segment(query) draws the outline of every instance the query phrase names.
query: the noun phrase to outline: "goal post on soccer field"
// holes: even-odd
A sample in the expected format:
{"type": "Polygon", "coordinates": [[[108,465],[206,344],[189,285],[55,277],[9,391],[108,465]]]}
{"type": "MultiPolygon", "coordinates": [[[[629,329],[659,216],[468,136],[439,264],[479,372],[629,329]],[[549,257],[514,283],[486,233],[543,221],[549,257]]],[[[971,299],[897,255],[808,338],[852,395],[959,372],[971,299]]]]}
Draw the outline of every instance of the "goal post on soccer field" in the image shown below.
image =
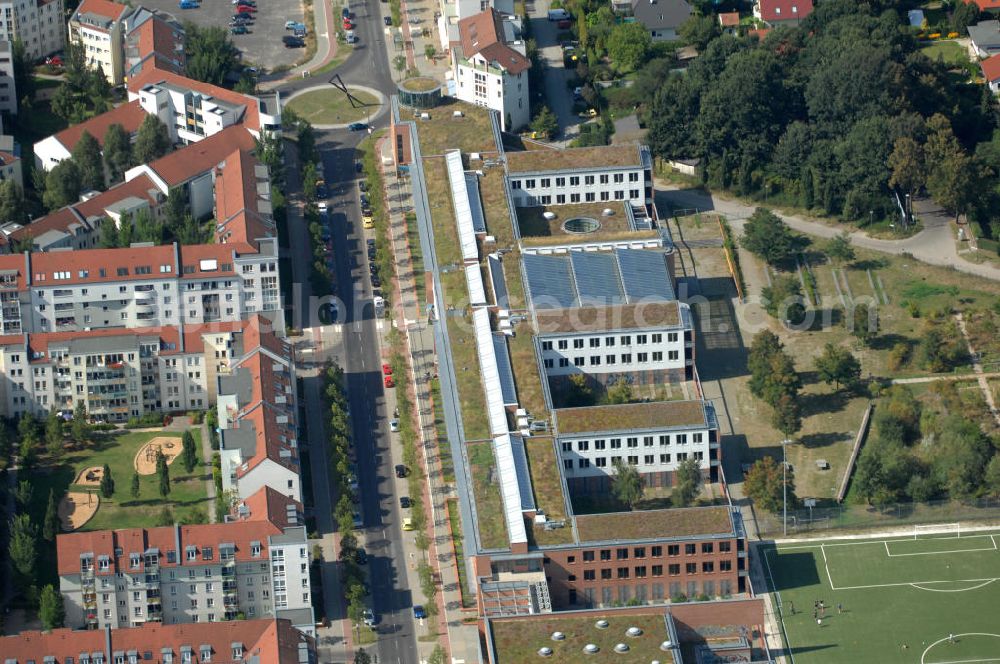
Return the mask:
{"type": "Polygon", "coordinates": [[[934,536],[938,538],[957,538],[961,537],[961,531],[960,522],[952,523],[930,524],[920,524],[914,525],[914,539],[919,539],[923,536],[924,537],[934,536]]]}

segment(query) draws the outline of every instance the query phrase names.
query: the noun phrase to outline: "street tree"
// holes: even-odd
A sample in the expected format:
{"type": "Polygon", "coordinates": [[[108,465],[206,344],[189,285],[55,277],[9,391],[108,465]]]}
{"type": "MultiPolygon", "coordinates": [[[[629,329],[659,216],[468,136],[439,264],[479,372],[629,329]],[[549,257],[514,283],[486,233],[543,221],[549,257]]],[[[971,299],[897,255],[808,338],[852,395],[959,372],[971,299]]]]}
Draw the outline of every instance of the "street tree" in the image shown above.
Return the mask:
{"type": "Polygon", "coordinates": [[[644,481],[636,466],[624,462],[619,458],[614,458],[613,463],[614,474],[611,481],[611,489],[614,496],[621,502],[628,505],[629,509],[634,509],[636,504],[643,498],[644,481]]]}
{"type": "Polygon", "coordinates": [[[54,457],[60,457],[64,450],[63,439],[63,422],[61,417],[54,406],[47,415],[45,430],[46,447],[50,455],[54,457]]]}
{"type": "Polygon", "coordinates": [[[188,474],[192,473],[197,464],[197,447],[193,436],[189,430],[184,432],[182,439],[182,460],[185,470],[188,474]]]}
{"type": "Polygon", "coordinates": [[[541,138],[550,139],[556,135],[559,129],[558,120],[554,113],[546,106],[542,106],[530,125],[533,132],[537,132],[541,138]]]}
{"type": "Polygon", "coordinates": [[[674,507],[688,507],[700,493],[702,481],[702,474],[697,460],[690,458],[680,462],[675,473],[675,484],[671,492],[671,502],[674,507]]]}

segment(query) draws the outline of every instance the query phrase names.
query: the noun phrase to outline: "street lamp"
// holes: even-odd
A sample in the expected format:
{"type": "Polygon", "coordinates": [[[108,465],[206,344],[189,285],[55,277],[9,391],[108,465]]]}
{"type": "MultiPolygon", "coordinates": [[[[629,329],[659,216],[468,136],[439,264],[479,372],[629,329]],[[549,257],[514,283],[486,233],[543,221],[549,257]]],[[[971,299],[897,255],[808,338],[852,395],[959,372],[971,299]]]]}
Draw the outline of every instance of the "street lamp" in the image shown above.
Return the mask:
{"type": "Polygon", "coordinates": [[[782,450],[783,486],[783,535],[787,537],[787,476],[786,446],[791,443],[791,440],[786,439],[781,442],[782,450]]]}

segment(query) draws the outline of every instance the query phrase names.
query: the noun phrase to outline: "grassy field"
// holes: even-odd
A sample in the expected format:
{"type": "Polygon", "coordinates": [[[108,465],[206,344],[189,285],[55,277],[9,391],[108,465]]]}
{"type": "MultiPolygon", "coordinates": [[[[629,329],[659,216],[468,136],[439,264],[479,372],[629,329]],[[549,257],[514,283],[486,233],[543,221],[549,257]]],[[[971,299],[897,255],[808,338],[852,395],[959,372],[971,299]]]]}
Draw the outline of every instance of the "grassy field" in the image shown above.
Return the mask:
{"type": "Polygon", "coordinates": [[[447,150],[459,149],[463,152],[497,153],[496,147],[487,110],[450,99],[444,98],[442,104],[430,110],[431,120],[424,120],[410,116],[408,110],[401,111],[401,120],[416,119],[421,152],[425,158],[444,154],[447,150]],[[459,110],[463,115],[457,118],[452,114],[459,110]]]}
{"type": "Polygon", "coordinates": [[[504,548],[508,545],[507,532],[504,516],[504,512],[500,490],[495,478],[495,460],[490,442],[467,443],[467,454],[473,482],[473,494],[476,506],[481,546],[485,549],[504,548]]]}
{"type": "Polygon", "coordinates": [[[979,72],[979,66],[970,62],[968,51],[955,41],[938,41],[929,44],[919,49],[922,53],[935,62],[940,60],[950,67],[967,71],[972,77],[979,72]]]}
{"type": "MultiPolygon", "coordinates": [[[[536,505],[551,520],[562,520],[566,518],[565,505],[557,459],[552,439],[547,437],[532,437],[525,439],[525,449],[528,460],[536,505]]],[[[566,544],[573,541],[572,527],[559,528],[547,531],[543,527],[535,526],[529,530],[529,536],[538,545],[566,544]]]]}
{"type": "MultiPolygon", "coordinates": [[[[804,253],[815,277],[820,304],[809,308],[815,319],[809,330],[788,330],[760,309],[760,291],[767,283],[766,266],[742,248],[740,254],[751,300],[729,312],[718,302],[694,305],[700,322],[697,338],[699,357],[712,357],[712,363],[699,362],[699,370],[711,398],[717,377],[737,439],[725,441],[732,453],[745,464],[763,456],[780,456],[780,434],[770,426],[770,408],[749,394],[744,355],[755,334],[765,328],[777,333],[794,360],[803,382],[803,427],[788,450],[788,459],[794,468],[797,495],[830,501],[842,478],[861,417],[868,399],[820,382],[813,367],[826,342],[851,350],[861,362],[863,379],[934,376],[917,362],[917,348],[933,315],[951,310],[964,311],[977,352],[1000,362],[1000,345],[995,334],[1000,318],[991,308],[1000,294],[1000,284],[912,260],[858,249],[855,261],[846,265],[831,264],[821,252],[821,241],[804,253]],[[845,309],[840,294],[847,303],[865,301],[877,307],[879,331],[876,340],[865,348],[844,325],[845,309]],[[908,349],[908,357],[900,367],[890,364],[891,350],[900,344],[908,349]],[[827,460],[830,470],[819,470],[816,460],[827,460]],[[739,328],[739,338],[720,331],[739,328]]],[[[971,374],[971,366],[962,362],[943,376],[971,374]]],[[[696,236],[700,230],[689,221],[684,233],[696,236]]]]}
{"type": "Polygon", "coordinates": [[[342,91],[332,88],[304,93],[286,102],[286,106],[304,119],[315,125],[345,124],[353,122],[365,121],[367,117],[375,115],[379,108],[379,101],[375,96],[355,88],[348,88],[359,103],[356,107],[342,91]]]}
{"type": "Polygon", "coordinates": [[[468,582],[468,572],[465,558],[460,514],[456,499],[447,499],[446,505],[456,559],[456,567],[459,580],[462,608],[471,608],[475,606],[475,600],[470,593],[468,582]]]}
{"type": "MultiPolygon", "coordinates": [[[[186,474],[179,459],[169,466],[171,477],[171,493],[165,501],[159,496],[157,475],[140,476],[140,496],[132,499],[130,488],[134,470],[133,461],[138,450],[150,439],[159,436],[176,437],[179,445],[181,436],[179,432],[113,432],[109,435],[97,434],[95,442],[85,449],[70,449],[58,460],[44,459],[26,475],[22,470],[20,479],[27,479],[33,486],[30,514],[34,523],[43,524],[50,489],[58,500],[69,490],[78,489],[74,482],[80,472],[90,467],[108,464],[116,484],[114,496],[109,499],[102,498],[98,511],[82,529],[87,531],[137,527],[151,527],[157,525],[164,508],[169,508],[177,522],[207,522],[209,511],[215,507],[208,502],[205,479],[211,479],[211,469],[199,465],[191,475],[186,474]]],[[[55,549],[39,548],[39,585],[55,582],[55,549]]],[[[196,442],[200,443],[200,429],[192,429],[196,442]]]]}
{"type": "Polygon", "coordinates": [[[1000,650],[1000,635],[995,616],[995,582],[1000,576],[1000,561],[996,533],[973,533],[957,537],[953,534],[900,538],[781,545],[765,549],[765,574],[769,574],[780,603],[785,632],[796,664],[920,662],[926,664],[993,661],[1000,650]],[[827,607],[818,626],[812,610],[818,600],[827,607]]]}

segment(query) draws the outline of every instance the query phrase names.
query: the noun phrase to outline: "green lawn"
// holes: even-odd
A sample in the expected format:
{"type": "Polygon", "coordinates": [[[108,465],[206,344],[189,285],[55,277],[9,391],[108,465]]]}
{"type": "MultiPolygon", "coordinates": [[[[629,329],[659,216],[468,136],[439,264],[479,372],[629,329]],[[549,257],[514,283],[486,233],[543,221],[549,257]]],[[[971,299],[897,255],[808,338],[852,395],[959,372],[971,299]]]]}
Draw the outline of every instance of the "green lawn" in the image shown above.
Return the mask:
{"type": "Polygon", "coordinates": [[[473,483],[473,491],[477,514],[481,547],[485,549],[505,548],[508,544],[506,524],[500,489],[496,479],[495,460],[490,442],[467,443],[467,452],[473,483]]]}
{"type": "Polygon", "coordinates": [[[956,68],[964,69],[972,75],[976,75],[979,71],[979,66],[969,61],[968,51],[955,41],[938,41],[928,44],[920,49],[927,57],[934,61],[942,60],[946,65],[956,68]]]}
{"type": "Polygon", "coordinates": [[[945,662],[991,661],[1000,650],[1000,632],[995,619],[995,582],[1000,576],[1000,550],[994,533],[970,533],[959,538],[953,534],[889,539],[793,544],[770,547],[765,551],[765,571],[779,596],[786,636],[797,664],[823,664],[828,662],[877,663],[906,663],[941,664],[945,662]],[[819,626],[813,615],[814,603],[820,600],[828,607],[819,626]],[[949,634],[955,634],[955,643],[948,642],[949,634]],[[842,604],[843,614],[836,610],[842,604]]]}
{"type": "Polygon", "coordinates": [[[360,121],[375,115],[380,107],[378,98],[355,88],[348,88],[357,101],[353,103],[340,89],[331,88],[307,92],[288,101],[286,105],[302,118],[315,125],[345,124],[360,121]]]}

